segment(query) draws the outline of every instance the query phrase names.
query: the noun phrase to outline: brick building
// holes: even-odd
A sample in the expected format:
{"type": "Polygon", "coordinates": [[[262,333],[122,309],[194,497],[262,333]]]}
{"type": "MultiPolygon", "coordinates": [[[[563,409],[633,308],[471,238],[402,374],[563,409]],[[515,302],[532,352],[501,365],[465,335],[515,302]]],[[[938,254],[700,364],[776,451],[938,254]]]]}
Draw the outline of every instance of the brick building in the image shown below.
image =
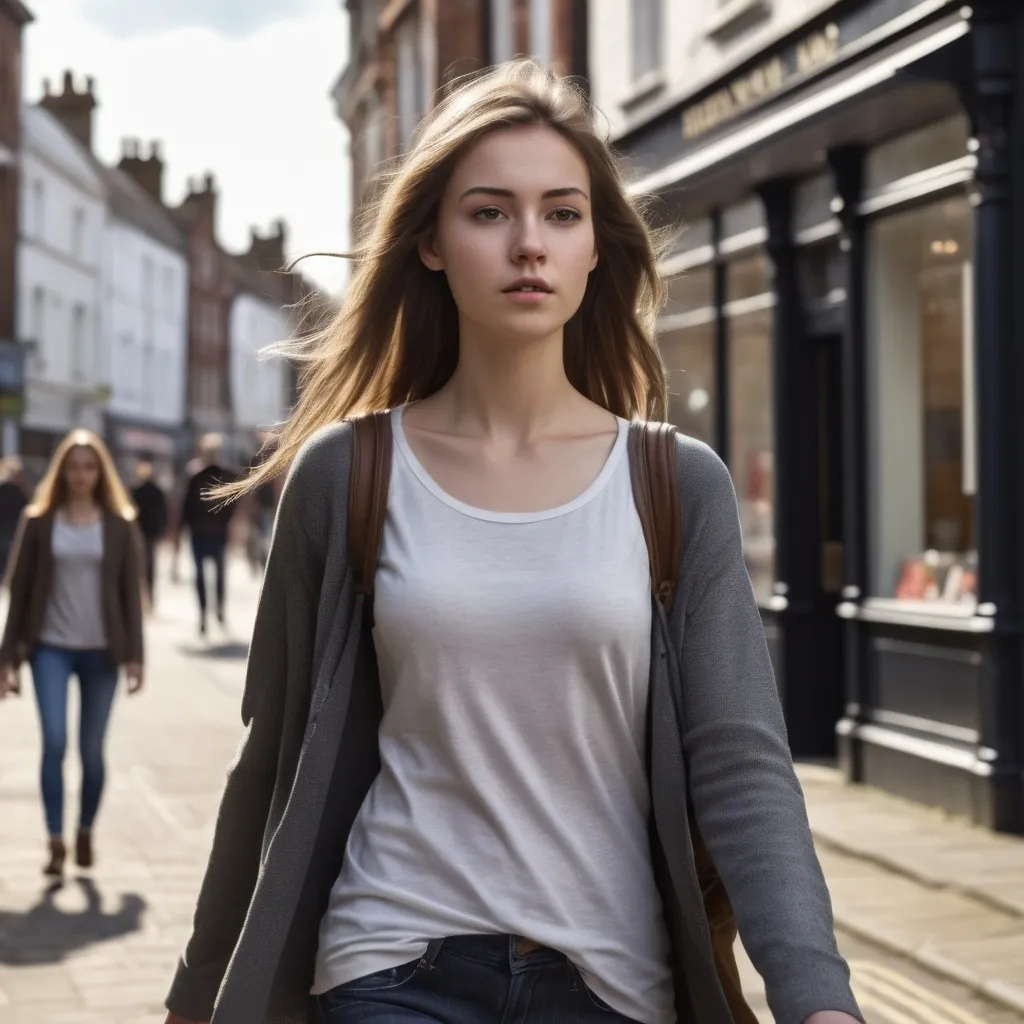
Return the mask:
{"type": "Polygon", "coordinates": [[[235,292],[235,269],[232,257],[219,244],[216,231],[217,191],[214,176],[208,173],[201,181],[190,180],[188,193],[180,205],[170,213],[186,236],[189,256],[189,315],[188,374],[186,384],[188,426],[196,436],[212,431],[228,433],[232,425],[232,400],[229,369],[230,353],[228,326],[231,305],[235,292]]]}
{"type": "Polygon", "coordinates": [[[12,450],[16,442],[9,443],[6,422],[14,423],[20,400],[20,379],[23,363],[15,346],[16,263],[19,229],[19,168],[22,29],[32,18],[31,12],[18,0],[0,0],[0,366],[3,370],[0,386],[0,417],[5,418],[3,451],[12,450]]]}
{"type": "Polygon", "coordinates": [[[358,208],[373,169],[406,149],[416,124],[433,104],[440,88],[453,78],[518,55],[530,54],[568,73],[587,76],[586,0],[346,0],[350,27],[349,62],[334,88],[338,116],[350,130],[354,211],[358,208]]]}

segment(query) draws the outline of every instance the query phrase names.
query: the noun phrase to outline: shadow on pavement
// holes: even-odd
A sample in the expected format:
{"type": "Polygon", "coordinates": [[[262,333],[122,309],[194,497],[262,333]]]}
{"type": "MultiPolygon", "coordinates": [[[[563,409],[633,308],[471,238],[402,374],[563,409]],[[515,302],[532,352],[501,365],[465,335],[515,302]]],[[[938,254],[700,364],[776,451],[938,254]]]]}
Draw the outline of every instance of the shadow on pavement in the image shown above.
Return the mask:
{"type": "Polygon", "coordinates": [[[104,913],[101,894],[91,878],[78,878],[75,882],[85,895],[86,907],[80,911],[66,911],[56,906],[55,899],[65,883],[56,882],[46,888],[39,902],[24,914],[0,910],[0,964],[22,966],[58,963],[82,949],[139,931],[147,904],[141,896],[131,893],[121,895],[119,909],[112,913],[104,913]]]}
{"type": "Polygon", "coordinates": [[[222,660],[243,660],[247,657],[249,648],[248,643],[236,641],[217,644],[201,645],[180,645],[179,649],[182,653],[191,657],[201,657],[222,660]]]}

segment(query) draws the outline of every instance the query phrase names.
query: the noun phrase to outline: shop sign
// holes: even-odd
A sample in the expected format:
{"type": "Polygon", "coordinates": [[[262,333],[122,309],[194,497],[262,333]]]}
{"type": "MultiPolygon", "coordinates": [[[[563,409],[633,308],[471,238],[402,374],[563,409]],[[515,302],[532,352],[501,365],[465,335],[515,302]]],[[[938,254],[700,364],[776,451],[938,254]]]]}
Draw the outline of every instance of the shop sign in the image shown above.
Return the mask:
{"type": "Polygon", "coordinates": [[[736,77],[706,98],[688,106],[682,111],[682,132],[685,140],[694,140],[739,116],[747,110],[781,92],[795,79],[812,72],[833,62],[839,53],[840,33],[837,24],[830,24],[823,29],[808,35],[786,50],[763,61],[752,69],[736,77]]]}

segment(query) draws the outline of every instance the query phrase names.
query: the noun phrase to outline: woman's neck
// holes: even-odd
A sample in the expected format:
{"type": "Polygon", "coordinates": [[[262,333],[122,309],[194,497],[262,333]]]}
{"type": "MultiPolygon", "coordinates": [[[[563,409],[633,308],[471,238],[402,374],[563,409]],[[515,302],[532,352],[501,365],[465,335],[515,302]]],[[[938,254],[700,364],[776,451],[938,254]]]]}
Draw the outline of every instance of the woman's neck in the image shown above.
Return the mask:
{"type": "Polygon", "coordinates": [[[565,373],[562,340],[559,336],[533,342],[497,341],[477,343],[476,339],[460,344],[459,363],[451,379],[433,399],[435,411],[442,414],[452,432],[492,438],[499,436],[522,442],[562,427],[569,419],[578,415],[579,405],[586,402],[569,381],[565,373]]]}
{"type": "Polygon", "coordinates": [[[83,498],[69,497],[64,504],[63,511],[70,521],[85,521],[95,519],[99,511],[99,506],[92,496],[83,498]]]}

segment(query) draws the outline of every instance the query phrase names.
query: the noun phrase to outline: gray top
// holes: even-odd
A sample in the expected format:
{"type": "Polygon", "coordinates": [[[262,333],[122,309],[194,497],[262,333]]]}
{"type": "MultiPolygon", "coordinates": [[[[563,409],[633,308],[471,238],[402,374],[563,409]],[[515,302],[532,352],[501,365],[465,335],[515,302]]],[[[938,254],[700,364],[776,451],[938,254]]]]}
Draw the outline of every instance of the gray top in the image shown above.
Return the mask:
{"type": "Polygon", "coordinates": [[[540,512],[501,513],[471,507],[445,493],[421,465],[405,440],[399,407],[392,415],[395,450],[375,593],[374,634],[385,711],[379,734],[382,767],[355,823],[321,931],[314,991],[320,992],[423,956],[430,938],[466,934],[518,934],[563,952],[580,968],[589,987],[622,1015],[645,1024],[672,1024],[675,1016],[668,936],[653,872],[647,823],[651,805],[644,764],[652,618],[647,550],[633,498],[626,447],[629,422],[620,419],[618,438],[597,478],[571,502],[540,512]]]}
{"type": "Polygon", "coordinates": [[[44,644],[72,650],[89,650],[106,649],[108,642],[103,616],[102,588],[103,524],[102,519],[88,525],[73,525],[56,516],[53,523],[52,548],[54,563],[50,593],[39,639],[44,644]]]}
{"type": "MultiPolygon", "coordinates": [[[[192,931],[166,1003],[181,1017],[216,1024],[307,1024],[322,913],[341,867],[352,824],[380,769],[378,734],[383,709],[371,637],[364,625],[365,599],[355,593],[347,548],[347,502],[352,453],[350,424],[333,424],[309,439],[293,464],[281,502],[249,656],[242,717],[247,730],[228,778],[192,931]]],[[[653,604],[650,670],[650,782],[655,870],[666,911],[679,1020],[733,1024],[716,972],[687,820],[686,794],[691,796],[701,832],[731,898],[743,942],[766,985],[769,1006],[779,1024],[799,1024],[815,1010],[840,1009],[862,1019],[850,987],[848,967],[836,948],[829,897],[813,845],[800,786],[793,769],[782,712],[757,607],[744,563],[736,500],[728,470],[710,447],[680,436],[676,450],[682,490],[683,569],[670,618],[653,604]]]]}

